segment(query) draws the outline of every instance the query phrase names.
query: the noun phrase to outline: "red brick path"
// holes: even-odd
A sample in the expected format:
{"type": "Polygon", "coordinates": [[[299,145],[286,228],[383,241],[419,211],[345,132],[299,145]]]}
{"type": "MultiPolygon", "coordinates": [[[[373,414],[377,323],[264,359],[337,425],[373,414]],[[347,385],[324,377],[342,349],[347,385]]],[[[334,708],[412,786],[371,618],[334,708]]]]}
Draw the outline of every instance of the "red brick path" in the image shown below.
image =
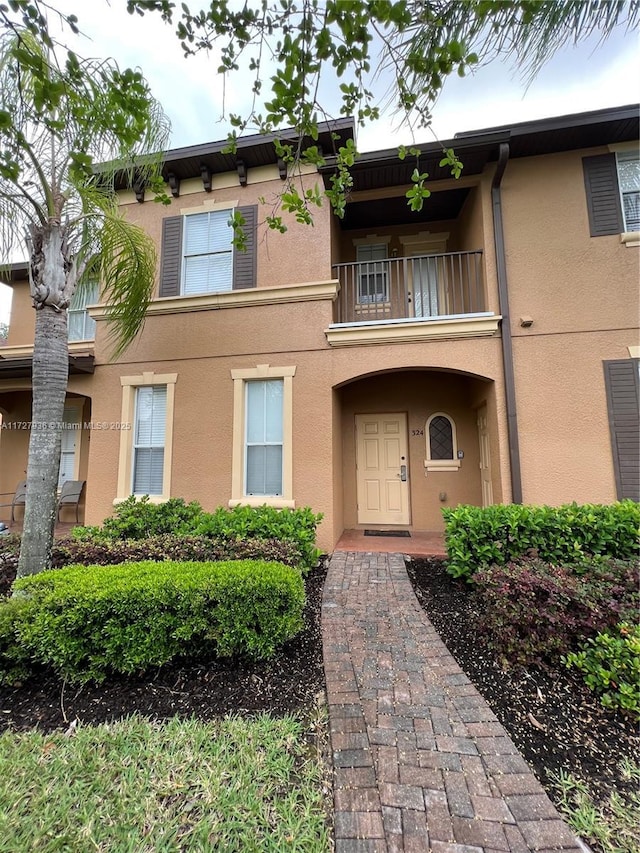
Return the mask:
{"type": "Polygon", "coordinates": [[[413,594],[401,554],[335,552],[331,559],[322,605],[323,644],[334,768],[336,853],[394,853],[399,850],[408,853],[517,853],[585,850],[564,822],[491,710],[449,653],[413,594]]]}

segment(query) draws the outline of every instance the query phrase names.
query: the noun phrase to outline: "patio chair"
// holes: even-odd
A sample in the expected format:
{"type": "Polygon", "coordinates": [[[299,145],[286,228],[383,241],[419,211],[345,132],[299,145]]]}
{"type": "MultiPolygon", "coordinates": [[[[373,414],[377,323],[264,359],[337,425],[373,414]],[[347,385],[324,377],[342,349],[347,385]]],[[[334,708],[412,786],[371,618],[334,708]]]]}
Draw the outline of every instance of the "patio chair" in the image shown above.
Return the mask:
{"type": "Polygon", "coordinates": [[[11,521],[15,523],[15,507],[20,505],[24,506],[26,502],[26,480],[21,480],[17,486],[11,502],[0,504],[0,507],[6,507],[11,506],[11,521]]]}
{"type": "Polygon", "coordinates": [[[82,494],[86,481],[74,481],[68,480],[63,483],[58,499],[57,514],[57,520],[60,521],[60,511],[65,506],[75,506],[76,516],[76,522],[79,523],[79,507],[82,494]]]}

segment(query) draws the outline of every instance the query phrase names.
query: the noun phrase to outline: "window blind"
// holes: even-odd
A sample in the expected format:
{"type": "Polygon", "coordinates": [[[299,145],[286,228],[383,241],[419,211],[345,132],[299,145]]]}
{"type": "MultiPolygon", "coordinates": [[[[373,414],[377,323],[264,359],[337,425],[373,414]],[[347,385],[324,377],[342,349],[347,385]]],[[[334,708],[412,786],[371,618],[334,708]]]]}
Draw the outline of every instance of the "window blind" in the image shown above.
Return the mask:
{"type": "Polygon", "coordinates": [[[183,249],[184,253],[183,286],[182,290],[185,295],[226,291],[232,290],[233,272],[232,230],[229,225],[230,210],[224,210],[192,215],[184,217],[184,228],[183,249]]]}
{"type": "Polygon", "coordinates": [[[143,494],[158,495],[163,493],[163,477],[166,413],[166,386],[145,386],[137,389],[134,435],[133,494],[143,494]]]}
{"type": "Polygon", "coordinates": [[[246,422],[245,491],[246,495],[281,495],[283,490],[283,474],[282,470],[283,450],[283,405],[284,385],[281,379],[254,381],[248,382],[246,388],[246,422]]]}

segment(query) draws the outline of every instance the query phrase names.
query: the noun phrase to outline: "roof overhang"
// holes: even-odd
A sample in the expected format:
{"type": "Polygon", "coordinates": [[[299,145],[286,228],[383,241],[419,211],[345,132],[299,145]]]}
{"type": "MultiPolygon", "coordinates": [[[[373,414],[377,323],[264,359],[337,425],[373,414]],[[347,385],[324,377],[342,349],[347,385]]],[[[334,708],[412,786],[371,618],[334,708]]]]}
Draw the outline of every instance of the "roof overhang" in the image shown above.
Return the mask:
{"type": "MultiPolygon", "coordinates": [[[[300,138],[293,129],[284,129],[275,133],[244,136],[237,139],[235,153],[228,152],[229,140],[224,140],[169,150],[164,156],[162,176],[171,187],[178,186],[183,180],[221,173],[238,172],[239,182],[246,178],[246,169],[279,164],[286,177],[286,168],[279,161],[274,144],[276,140],[289,144],[297,144],[300,138]]],[[[325,156],[332,155],[350,139],[354,139],[355,123],[353,118],[343,118],[318,124],[318,138],[302,137],[302,147],[318,146],[325,156]]],[[[116,189],[128,189],[127,174],[124,170],[116,181],[116,189]]]]}
{"type": "MultiPolygon", "coordinates": [[[[429,182],[452,178],[450,168],[439,165],[444,148],[453,148],[464,164],[463,176],[467,177],[481,174],[486,164],[497,160],[500,143],[509,143],[511,158],[529,157],[635,140],[640,136],[640,108],[638,104],[624,106],[545,119],[457,134],[454,138],[415,146],[420,149],[419,171],[429,173],[429,182]]],[[[411,175],[416,165],[416,156],[408,154],[402,161],[396,148],[361,154],[351,171],[354,181],[354,192],[394,186],[411,186],[411,175]]],[[[336,167],[335,157],[328,157],[326,165],[319,170],[327,187],[336,167]]]]}
{"type": "Polygon", "coordinates": [[[0,267],[0,283],[10,285],[20,282],[28,281],[29,273],[28,263],[25,261],[21,262],[9,264],[0,267]]]}
{"type": "MultiPolygon", "coordinates": [[[[9,357],[9,358],[3,357],[0,349],[0,391],[2,390],[1,385],[2,380],[31,378],[32,374],[32,364],[33,360],[32,356],[20,358],[9,357]]],[[[69,355],[69,375],[93,374],[95,369],[95,359],[93,355],[69,355]]]]}

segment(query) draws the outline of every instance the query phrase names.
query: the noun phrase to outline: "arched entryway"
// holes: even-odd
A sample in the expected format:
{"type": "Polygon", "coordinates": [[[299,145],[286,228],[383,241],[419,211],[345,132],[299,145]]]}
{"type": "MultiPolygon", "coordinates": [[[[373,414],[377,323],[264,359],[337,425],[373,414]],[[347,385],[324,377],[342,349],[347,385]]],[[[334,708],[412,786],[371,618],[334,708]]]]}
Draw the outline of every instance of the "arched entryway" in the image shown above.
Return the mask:
{"type": "Polygon", "coordinates": [[[493,381],[473,374],[433,369],[409,369],[370,374],[352,380],[335,389],[336,416],[341,428],[341,447],[334,479],[341,492],[335,504],[342,503],[344,529],[443,530],[442,508],[460,504],[485,505],[502,499],[495,390],[493,381]]]}

